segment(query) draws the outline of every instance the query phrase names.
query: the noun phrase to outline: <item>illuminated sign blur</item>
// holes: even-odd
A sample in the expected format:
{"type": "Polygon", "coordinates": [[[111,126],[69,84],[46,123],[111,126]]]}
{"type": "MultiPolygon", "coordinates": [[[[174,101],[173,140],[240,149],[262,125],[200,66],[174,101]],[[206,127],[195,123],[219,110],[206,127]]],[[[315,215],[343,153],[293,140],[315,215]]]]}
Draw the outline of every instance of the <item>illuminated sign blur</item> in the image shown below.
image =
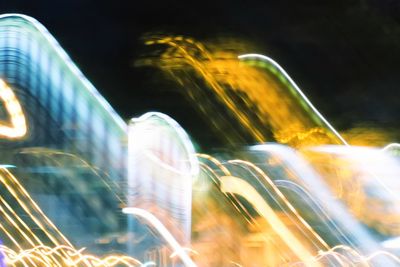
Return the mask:
{"type": "Polygon", "coordinates": [[[0,97],[3,102],[6,109],[10,117],[10,123],[9,121],[10,126],[4,123],[0,123],[0,136],[4,138],[8,138],[12,139],[24,137],[27,132],[27,127],[25,117],[19,102],[16,97],[12,90],[4,81],[0,79],[0,97]]]}
{"type": "Polygon", "coordinates": [[[157,216],[162,222],[174,235],[181,244],[187,244],[190,242],[191,224],[191,215],[192,181],[194,177],[198,172],[198,163],[195,157],[193,146],[184,130],[172,119],[166,115],[161,113],[152,112],[145,114],[139,118],[132,120],[129,126],[129,139],[128,180],[129,189],[128,202],[130,206],[144,208],[157,216]]]}

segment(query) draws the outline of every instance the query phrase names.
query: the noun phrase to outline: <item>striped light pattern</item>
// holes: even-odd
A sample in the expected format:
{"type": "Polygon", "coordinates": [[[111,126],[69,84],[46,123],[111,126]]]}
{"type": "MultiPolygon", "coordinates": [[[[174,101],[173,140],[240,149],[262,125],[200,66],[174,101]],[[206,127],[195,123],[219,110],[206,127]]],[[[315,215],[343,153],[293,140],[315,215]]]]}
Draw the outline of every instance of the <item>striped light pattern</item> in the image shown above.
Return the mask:
{"type": "MultiPolygon", "coordinates": [[[[60,148],[79,153],[92,163],[105,168],[116,180],[124,178],[123,167],[121,163],[125,153],[122,142],[126,133],[126,124],[84,76],[57,42],[41,24],[31,17],[17,14],[0,15],[0,77],[11,87],[27,113],[27,122],[35,125],[29,139],[23,145],[50,146],[60,148]]],[[[18,136],[23,135],[25,131],[22,116],[17,116],[15,121],[18,132],[11,132],[6,134],[18,136]]],[[[16,114],[21,114],[20,109],[16,110],[16,114]]],[[[15,101],[11,105],[16,108],[15,101]]],[[[4,97],[4,88],[1,93],[4,97]]]]}
{"type": "Polygon", "coordinates": [[[128,204],[133,207],[139,207],[152,211],[175,236],[181,244],[187,245],[190,241],[191,227],[191,210],[192,184],[193,178],[198,174],[198,163],[195,157],[193,146],[184,130],[171,118],[164,114],[155,112],[145,113],[141,118],[131,120],[129,128],[128,184],[129,186],[128,204]]]}

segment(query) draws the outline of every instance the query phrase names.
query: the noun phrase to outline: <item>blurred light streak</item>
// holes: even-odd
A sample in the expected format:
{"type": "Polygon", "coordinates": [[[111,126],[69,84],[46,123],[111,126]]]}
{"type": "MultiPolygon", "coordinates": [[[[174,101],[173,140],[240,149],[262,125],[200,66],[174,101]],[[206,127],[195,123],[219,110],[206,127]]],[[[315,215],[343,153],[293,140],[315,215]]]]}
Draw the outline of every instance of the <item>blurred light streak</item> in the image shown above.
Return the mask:
{"type": "Polygon", "coordinates": [[[395,134],[388,129],[380,129],[373,126],[375,125],[370,125],[366,125],[356,126],[341,132],[342,137],[347,141],[349,145],[355,146],[372,147],[381,147],[383,146],[395,138],[395,134]]]}
{"type": "Polygon", "coordinates": [[[254,164],[250,162],[242,160],[229,160],[228,163],[241,165],[245,166],[251,170],[253,170],[265,181],[270,185],[274,192],[278,195],[285,205],[295,216],[301,223],[314,237],[323,247],[328,248],[329,248],[328,244],[322,239],[304,219],[293,206],[279,189],[269,177],[258,167],[254,164]]]}
{"type": "Polygon", "coordinates": [[[217,166],[226,176],[230,176],[231,174],[227,168],[216,158],[211,156],[211,155],[199,153],[195,154],[200,158],[202,158],[208,160],[217,166]]]}
{"type": "MultiPolygon", "coordinates": [[[[342,170],[344,166],[331,163],[330,159],[320,156],[316,157],[322,162],[315,162],[312,157],[306,154],[306,148],[299,151],[286,146],[275,144],[265,144],[250,147],[251,151],[257,151],[271,153],[281,159],[281,164],[288,170],[294,173],[295,175],[287,177],[291,180],[306,188],[318,202],[322,204],[324,209],[329,215],[341,231],[334,230],[333,233],[340,234],[339,238],[349,245],[356,247],[365,254],[369,254],[380,249],[380,245],[376,239],[354,215],[349,210],[348,203],[343,203],[341,197],[339,202],[336,193],[335,195],[339,183],[343,182],[334,175],[334,179],[329,179],[332,175],[336,173],[336,170],[342,170]],[[328,173],[329,167],[334,173],[328,173]],[[321,166],[324,171],[319,170],[321,166]]],[[[355,190],[349,189],[345,192],[351,194],[355,190]]],[[[342,146],[342,148],[351,149],[347,146],[342,146]]]]}
{"type": "Polygon", "coordinates": [[[8,123],[12,126],[7,126],[4,123],[0,124],[0,136],[7,138],[13,139],[20,138],[26,135],[27,131],[27,128],[25,116],[23,112],[20,104],[12,90],[1,78],[0,81],[0,97],[3,102],[4,100],[4,106],[7,111],[10,117],[10,122],[8,123]]]}
{"type": "MultiPolygon", "coordinates": [[[[9,192],[32,220],[56,247],[67,245],[73,249],[72,245],[69,241],[43,212],[33,199],[31,198],[29,194],[19,182],[16,177],[11,174],[7,169],[0,168],[0,181],[5,185],[9,192]],[[35,212],[38,215],[34,215],[35,212]]],[[[36,240],[38,245],[43,246],[43,241],[37,238],[30,228],[26,226],[22,219],[16,216],[17,219],[36,240]]],[[[0,227],[17,246],[22,249],[17,242],[8,231],[7,231],[0,222],[0,227]]],[[[32,240],[18,227],[21,231],[20,232],[26,239],[28,242],[32,243],[32,240]]],[[[53,260],[51,255],[45,260],[51,259],[54,265],[61,266],[54,258],[53,260]]],[[[65,251],[61,250],[61,251],[68,259],[69,255],[65,251]]],[[[10,207],[10,205],[4,202],[5,205],[15,214],[10,207]]],[[[83,259],[83,264],[88,265],[87,259],[83,259]]]]}
{"type": "Polygon", "coordinates": [[[381,243],[384,248],[393,249],[400,249],[400,237],[396,237],[389,239],[384,241],[384,242],[381,243]]]}
{"type": "MultiPolygon", "coordinates": [[[[150,162],[147,169],[144,161],[139,160],[133,164],[128,164],[128,168],[143,167],[150,175],[139,174],[142,183],[162,173],[160,181],[168,185],[160,192],[176,201],[177,193],[166,194],[170,188],[178,187],[183,184],[169,182],[174,175],[187,175],[191,177],[181,182],[193,183],[200,170],[213,182],[212,186],[221,192],[248,223],[248,231],[262,231],[264,226],[257,220],[260,214],[303,263],[319,265],[327,258],[332,265],[333,258],[340,265],[354,265],[362,263],[368,267],[370,261],[382,255],[392,258],[399,264],[397,256],[384,251],[376,251],[380,241],[364,229],[363,219],[356,221],[352,215],[360,216],[352,210],[354,202],[364,215],[374,217],[388,229],[384,234],[393,234],[399,224],[399,215],[391,205],[396,206],[400,200],[396,190],[399,184],[395,178],[400,172],[395,167],[397,163],[380,159],[370,155],[371,150],[356,151],[349,140],[340,135],[317,110],[283,69],[273,60],[263,55],[248,54],[237,57],[231,52],[211,51],[192,39],[179,36],[148,41],[147,44],[166,44],[173,48],[162,54],[161,61],[168,69],[191,67],[207,84],[257,142],[264,142],[271,139],[261,126],[270,127],[276,141],[296,147],[302,147],[300,151],[278,148],[268,145],[261,145],[250,148],[250,152],[278,150],[282,158],[270,158],[261,164],[243,160],[229,160],[222,162],[215,157],[204,154],[195,154],[193,146],[184,130],[172,119],[161,113],[148,113],[137,119],[133,119],[131,123],[141,123],[153,116],[162,118],[177,131],[177,135],[160,134],[156,141],[145,133],[134,138],[129,134],[129,145],[136,143],[137,154],[150,162]],[[320,170],[319,175],[313,170],[318,163],[313,162],[308,150],[327,154],[333,157],[342,157],[340,161],[328,160],[324,161],[337,175],[336,180],[320,170]],[[316,230],[320,225],[314,226],[304,218],[303,214],[310,211],[317,213],[318,220],[333,224],[325,234],[320,236],[325,230],[316,230]],[[315,205],[305,206],[313,210],[300,210],[283,190],[284,186],[315,205]],[[170,145],[174,148],[177,140],[182,142],[186,158],[168,158],[170,145]],[[268,79],[250,63],[251,59],[258,59],[264,62],[272,78],[268,79]],[[273,160],[283,171],[282,177],[269,177],[269,165],[273,160]],[[331,235],[338,236],[347,243],[335,247],[325,239],[331,235]],[[371,196],[367,196],[364,181],[375,180],[380,186],[373,184],[371,196]],[[252,111],[258,116],[257,120],[241,108],[241,101],[248,107],[260,107],[252,111]],[[299,238],[283,216],[287,216],[300,231],[304,239],[299,238]],[[176,167],[176,163],[190,165],[189,171],[176,167]],[[320,146],[326,143],[337,143],[345,146],[320,146]],[[270,83],[274,78],[280,81],[269,88],[270,83]],[[315,248],[319,251],[319,256],[313,257],[315,248]],[[315,246],[310,250],[308,240],[315,246]],[[146,141],[152,145],[145,148],[146,141]],[[242,197],[252,205],[247,205],[242,197]],[[384,192],[378,190],[384,188],[384,192]]],[[[0,196],[0,213],[3,218],[0,228],[8,238],[21,252],[16,257],[23,266],[46,264],[62,266],[55,257],[66,257],[66,262],[71,265],[78,265],[82,262],[88,266],[103,266],[123,264],[129,265],[129,256],[111,256],[101,259],[94,256],[81,254],[83,249],[69,253],[69,246],[75,250],[67,239],[46,216],[6,165],[0,165],[0,181],[23,210],[47,238],[39,238],[8,202],[9,198],[0,196]],[[26,245],[43,247],[49,240],[61,253],[49,253],[41,251],[47,257],[41,258],[35,254],[23,252],[26,245]],[[23,239],[28,244],[20,245],[19,239],[23,239]]],[[[148,221],[174,249],[170,258],[177,256],[192,266],[196,266],[186,252],[193,250],[179,245],[177,234],[172,235],[158,214],[149,212],[167,202],[160,201],[146,210],[136,208],[123,208],[124,213],[133,214],[148,221]]],[[[107,181],[113,175],[101,170],[85,158],[78,155],[55,150],[38,148],[34,149],[24,149],[19,153],[41,156],[61,169],[64,163],[56,156],[66,156],[79,162],[78,166],[88,169],[112,191],[117,183],[107,181]]],[[[76,66],[67,62],[67,69],[72,70],[89,91],[97,103],[113,116],[109,106],[83,77],[76,66]]],[[[12,100],[8,111],[18,113],[18,104],[25,123],[25,118],[17,99],[10,98],[9,92],[2,92],[0,87],[0,98],[12,100]]],[[[219,135],[234,145],[239,144],[231,132],[214,121],[214,126],[222,130],[219,135]]],[[[124,137],[130,130],[118,118],[112,122],[119,124],[119,132],[124,137]]],[[[381,242],[383,247],[396,248],[396,238],[381,242]]],[[[18,27],[27,17],[16,15],[9,15],[18,27]]],[[[400,144],[390,144],[378,152],[391,152],[399,148],[400,144]]],[[[154,185],[160,185],[157,181],[149,186],[152,196],[160,197],[154,185]]],[[[207,215],[218,216],[217,212],[226,212],[221,208],[208,210],[207,215]]],[[[63,60],[70,60],[59,47],[53,47],[63,60]]],[[[116,138],[110,147],[118,146],[127,141],[116,138]]],[[[86,110],[86,102],[80,100],[76,108],[86,110]]],[[[273,240],[278,248],[286,253],[288,248],[273,240]]],[[[379,232],[381,227],[367,222],[368,226],[379,232]]],[[[98,140],[98,131],[94,130],[90,139],[98,140]]],[[[226,256],[234,264],[241,266],[234,257],[226,256]]],[[[220,230],[227,234],[230,230],[221,224],[220,230]]],[[[151,260],[140,266],[156,265],[151,260]]],[[[126,205],[121,197],[116,193],[121,204],[126,205]]],[[[191,201],[174,203],[191,205],[191,201]]],[[[183,84],[178,74],[172,74],[183,84]]],[[[91,110],[88,114],[95,113],[99,110],[91,110]]],[[[175,208],[173,204],[166,213],[175,208]]],[[[111,121],[108,113],[106,122],[111,121]]],[[[380,153],[382,158],[389,155],[380,153]]],[[[186,188],[180,192],[189,192],[186,188]]],[[[365,136],[374,134],[369,132],[365,136]]]]}
{"type": "MultiPolygon", "coordinates": [[[[199,159],[204,159],[210,162],[207,164],[208,163],[203,163],[199,160],[201,169],[207,173],[211,174],[210,177],[214,183],[218,186],[220,186],[220,179],[221,175],[217,174],[217,172],[210,166],[209,166],[211,162],[214,165],[223,172],[223,176],[233,176],[230,172],[218,159],[207,154],[201,154],[199,153],[195,155],[197,155],[199,159]]],[[[243,215],[244,218],[248,223],[253,224],[257,224],[257,223],[247,210],[248,209],[242,208],[244,207],[240,208],[237,205],[242,206],[240,201],[238,201],[235,195],[231,195],[232,198],[236,200],[237,201],[231,202],[234,207],[239,213],[243,215]],[[244,212],[246,214],[243,214],[243,210],[244,212]]],[[[229,199],[229,195],[227,193],[223,192],[222,192],[225,196],[228,200],[229,199]]]]}
{"type": "MultiPolygon", "coordinates": [[[[145,41],[147,45],[162,44],[168,45],[177,49],[179,55],[183,57],[186,62],[190,65],[198,72],[221,99],[228,108],[236,115],[238,119],[242,124],[253,136],[257,142],[262,142],[266,140],[264,134],[258,129],[254,127],[250,119],[238,109],[236,105],[232,100],[225,92],[225,90],[221,84],[217,81],[215,76],[207,67],[201,60],[201,58],[196,58],[191,52],[188,46],[193,46],[201,52],[202,56],[209,60],[213,60],[211,54],[207,51],[203,45],[197,42],[190,38],[184,38],[179,36],[177,37],[162,37],[158,39],[145,41]]],[[[164,63],[168,63],[167,58],[163,56],[164,63]]]]}
{"type": "Polygon", "coordinates": [[[173,250],[186,266],[191,267],[195,267],[197,266],[190,258],[186,253],[183,247],[181,247],[173,236],[163,224],[153,215],[147,211],[139,208],[127,207],[122,210],[123,213],[128,214],[134,215],[144,219],[150,226],[154,227],[157,231],[165,240],[169,244],[173,250]]]}
{"type": "Polygon", "coordinates": [[[85,89],[91,94],[108,113],[112,120],[116,122],[123,131],[126,131],[127,124],[123,120],[115,111],[111,106],[100,94],[92,84],[89,80],[87,80],[83,74],[79,69],[73,62],[66,52],[62,49],[60,45],[57,41],[48,31],[44,26],[35,19],[29,16],[21,14],[13,13],[0,15],[0,20],[5,22],[12,21],[19,26],[28,24],[32,27],[39,32],[40,35],[44,38],[44,42],[54,51],[57,57],[59,57],[67,69],[73,73],[77,77],[79,77],[80,81],[85,89]]]}
{"type": "MultiPolygon", "coordinates": [[[[356,225],[353,225],[353,219],[348,219],[351,217],[346,216],[342,208],[336,209],[339,207],[332,209],[336,204],[330,200],[326,200],[329,193],[322,198],[322,203],[329,203],[328,207],[329,212],[334,211],[335,220],[341,219],[340,223],[343,225],[348,225],[349,229],[353,229],[355,231],[357,246],[361,245],[361,249],[364,251],[369,251],[369,257],[362,257],[360,253],[348,246],[341,245],[334,248],[336,249],[341,247],[345,247],[354,254],[351,259],[346,259],[347,256],[334,251],[335,252],[329,252],[333,249],[323,250],[319,250],[326,256],[332,257],[336,260],[330,259],[330,265],[334,260],[341,266],[354,265],[351,261],[356,262],[362,261],[363,263],[375,260],[386,266],[394,263],[389,261],[391,260],[378,258],[379,255],[386,255],[393,259],[397,262],[398,258],[394,254],[387,252],[382,252],[378,249],[379,245],[371,240],[371,236],[365,235],[366,233],[356,225]],[[358,255],[359,259],[354,260],[354,255],[358,255]]],[[[288,163],[294,167],[297,173],[304,177],[308,177],[306,180],[309,186],[312,186],[313,190],[312,192],[319,192],[316,196],[320,199],[320,195],[326,193],[322,188],[311,184],[315,175],[305,162],[302,162],[300,157],[297,158],[293,156],[287,157],[289,154],[285,153],[285,160],[288,160],[288,163]]],[[[233,160],[222,163],[214,157],[202,154],[198,154],[199,158],[209,160],[208,164],[215,167],[220,166],[228,167],[230,164],[241,163],[249,166],[254,165],[255,171],[264,172],[252,163],[239,160],[233,160]]],[[[270,144],[272,145],[261,145],[253,147],[253,149],[264,149],[275,148],[276,152],[282,146],[270,144]]],[[[221,180],[222,175],[214,171],[211,171],[212,175],[221,183],[221,191],[223,188],[224,184],[221,180]]],[[[280,184],[276,181],[272,181],[270,181],[274,186],[280,184]]],[[[326,214],[328,220],[331,220],[329,215],[322,210],[323,214],[326,214]]],[[[225,172],[232,174],[234,174],[227,168],[225,172]]],[[[375,262],[367,265],[365,266],[375,266],[375,262]]],[[[236,188],[244,189],[243,185],[236,188]]],[[[342,147],[347,149],[351,149],[351,147],[342,147]]],[[[368,157],[368,155],[363,155],[363,158],[368,157]]],[[[281,153],[285,152],[281,149],[281,153]]],[[[257,202],[257,204],[261,202],[261,200],[257,202]]],[[[338,227],[339,232],[342,231],[338,227]]],[[[285,162],[281,163],[285,165],[285,162]]],[[[248,195],[254,195],[253,193],[248,195]]],[[[345,233],[341,233],[342,236],[345,233]]]]}
{"type": "MultiPolygon", "coordinates": [[[[245,181],[235,177],[231,176],[225,176],[220,178],[221,182],[221,191],[226,193],[237,194],[242,196],[250,202],[254,207],[267,221],[277,234],[281,237],[283,242],[295,253],[297,257],[303,261],[307,261],[313,256],[303,245],[284,224],[272,209],[252,186],[245,181]]],[[[310,266],[319,266],[319,264],[313,265],[310,266]]]]}
{"type": "Polygon", "coordinates": [[[129,124],[128,151],[128,205],[149,210],[157,216],[183,245],[189,245],[191,236],[192,185],[199,172],[199,166],[193,145],[188,135],[178,123],[170,117],[162,113],[156,112],[148,112],[138,118],[132,118],[129,124]]]}
{"type": "Polygon", "coordinates": [[[5,164],[0,164],[0,168],[16,168],[16,166],[15,165],[5,164]]]}
{"type": "Polygon", "coordinates": [[[275,61],[268,57],[264,55],[258,54],[253,54],[255,53],[251,54],[244,54],[237,57],[240,59],[254,59],[252,58],[260,59],[267,62],[272,65],[282,73],[285,77],[295,89],[302,99],[302,100],[306,102],[307,104],[311,109],[319,118],[330,131],[339,139],[342,144],[347,145],[349,144],[344,139],[335,129],[322,115],[314,106],[305,95],[302,91],[281,66],[275,61]]]}
{"type": "Polygon", "coordinates": [[[81,167],[89,169],[93,174],[99,178],[102,182],[116,197],[123,205],[124,201],[118,193],[117,191],[121,189],[119,184],[115,182],[115,180],[111,178],[109,174],[101,169],[91,164],[87,161],[81,157],[72,153],[69,153],[52,149],[40,147],[36,147],[34,148],[24,148],[18,153],[22,154],[26,154],[40,156],[45,157],[51,161],[56,163],[59,167],[63,167],[63,163],[58,160],[56,156],[65,156],[73,159],[82,164],[81,167]]]}
{"type": "Polygon", "coordinates": [[[54,264],[58,266],[81,266],[81,263],[85,263],[88,266],[105,266],[103,267],[122,266],[143,266],[141,262],[134,258],[128,256],[118,255],[107,255],[106,257],[100,258],[96,256],[82,253],[84,248],[77,250],[71,247],[65,245],[61,245],[54,247],[50,247],[42,245],[36,246],[30,249],[22,250],[18,252],[12,250],[5,246],[0,245],[0,249],[5,255],[7,264],[14,265],[25,262],[23,260],[29,260],[41,266],[53,266],[54,264]],[[57,262],[53,260],[57,258],[57,262]]]}
{"type": "MultiPolygon", "coordinates": [[[[5,206],[12,214],[17,220],[25,229],[35,240],[33,241],[16,223],[11,217],[11,216],[6,213],[0,205],[0,209],[1,213],[3,213],[8,221],[10,221],[13,226],[14,226],[14,230],[18,230],[18,231],[33,248],[36,244],[43,245],[42,241],[36,236],[33,232],[20,217],[15,212],[1,196],[0,195],[0,200],[1,204],[5,206]]],[[[58,266],[62,266],[51,256],[50,258],[51,262],[58,266]]],[[[18,245],[21,251],[23,249],[18,245]]],[[[50,259],[48,259],[45,259],[46,261],[50,259]]],[[[49,262],[46,263],[49,264],[49,262]]]]}
{"type": "MultiPolygon", "coordinates": [[[[0,267],[6,267],[5,262],[5,256],[2,250],[0,248],[0,267]]],[[[0,246],[1,246],[3,245],[1,239],[0,240],[0,246]]]]}
{"type": "Polygon", "coordinates": [[[113,179],[119,182],[123,181],[125,168],[123,159],[126,152],[124,140],[127,133],[127,125],[123,120],[85,77],[45,27],[34,19],[28,16],[17,14],[0,15],[0,75],[13,89],[26,113],[26,119],[33,123],[29,129],[29,137],[20,142],[15,142],[15,146],[43,146],[45,142],[55,148],[77,153],[89,162],[107,171],[113,179]]]}
{"type": "MultiPolygon", "coordinates": [[[[194,254],[197,255],[199,255],[199,253],[195,250],[191,248],[186,247],[182,247],[183,250],[194,254]]],[[[177,256],[177,251],[173,251],[175,252],[171,253],[170,258],[173,258],[177,256]]]]}
{"type": "Polygon", "coordinates": [[[400,149],[400,144],[398,143],[391,143],[387,145],[382,148],[382,151],[386,151],[394,149],[400,149]]]}
{"type": "MultiPolygon", "coordinates": [[[[233,206],[243,217],[249,224],[256,224],[256,222],[254,219],[247,210],[248,209],[243,208],[243,206],[240,201],[239,202],[237,198],[234,194],[230,196],[236,200],[233,202],[231,202],[233,206]]],[[[213,182],[219,187],[221,183],[220,178],[221,178],[212,168],[207,165],[203,163],[199,166],[201,166],[201,170],[205,171],[208,174],[212,174],[210,175],[209,175],[213,182]]],[[[221,191],[225,196],[228,200],[230,195],[228,193],[221,191]]],[[[231,174],[227,175],[230,176],[230,175],[231,174]]]]}
{"type": "Polygon", "coordinates": [[[29,195],[28,193],[13,175],[6,169],[0,169],[0,181],[6,186],[8,190],[13,196],[19,204],[32,219],[49,238],[55,245],[60,245],[59,242],[64,243],[72,247],[72,245],[68,240],[57,228],[48,218],[34,201],[29,195]],[[41,222],[32,212],[28,205],[32,208],[33,212],[38,213],[44,223],[41,222]],[[55,232],[59,236],[57,237],[54,236],[47,230],[48,228],[55,232]],[[47,225],[48,227],[43,226],[47,225]]]}
{"type": "Polygon", "coordinates": [[[312,202],[312,203],[316,208],[317,209],[313,209],[314,213],[320,218],[320,221],[325,222],[329,222],[333,227],[334,228],[329,230],[334,233],[339,233],[339,239],[347,244],[351,244],[351,242],[347,237],[346,235],[335,221],[328,213],[323,206],[319,203],[315,197],[314,197],[307,191],[302,187],[296,183],[292,181],[284,180],[275,180],[274,182],[278,187],[279,188],[284,188],[289,189],[295,191],[299,196],[300,197],[304,198],[304,196],[308,197],[312,202]]]}
{"type": "Polygon", "coordinates": [[[400,184],[397,179],[400,174],[400,166],[397,160],[386,153],[382,153],[382,149],[377,149],[361,147],[323,146],[309,149],[317,153],[311,154],[308,153],[308,158],[313,165],[317,168],[336,194],[340,198],[349,206],[350,210],[358,219],[382,233],[385,234],[397,235],[400,231],[400,208],[397,206],[400,201],[400,184]],[[324,168],[323,166],[329,164],[330,168],[324,168]],[[370,208],[365,210],[366,205],[370,208]]]}
{"type": "Polygon", "coordinates": [[[244,142],[249,133],[252,137],[252,142],[263,142],[271,140],[270,130],[275,140],[295,146],[313,145],[330,143],[337,144],[348,144],[345,140],[326,120],[311,103],[288,75],[276,62],[265,56],[257,54],[247,54],[237,57],[234,52],[240,45],[240,41],[231,47],[225,47],[223,42],[220,46],[208,44],[208,48],[203,44],[192,39],[180,36],[154,36],[148,38],[145,44],[150,45],[168,45],[166,51],[160,55],[158,61],[153,59],[144,59],[142,63],[159,67],[174,78],[181,85],[192,89],[185,91],[214,127],[218,130],[219,138],[224,139],[233,146],[244,142]],[[196,75],[203,79],[217,97],[233,115],[243,127],[237,132],[232,123],[223,121],[227,118],[221,117],[218,113],[214,103],[204,99],[207,94],[201,91],[206,91],[190,77],[187,71],[188,67],[195,71],[196,75]],[[252,64],[251,60],[263,62],[263,71],[256,68],[257,64],[252,64]],[[203,106],[203,101],[214,105],[211,109],[203,106]],[[231,132],[228,127],[232,127],[231,132]],[[241,132],[244,129],[246,133],[241,132]]]}
{"type": "Polygon", "coordinates": [[[331,256],[336,259],[337,263],[333,266],[360,266],[360,265],[369,267],[370,266],[375,266],[371,261],[380,256],[386,256],[393,260],[395,265],[391,265],[390,263],[386,262],[387,266],[398,266],[400,263],[400,258],[392,253],[387,252],[382,250],[376,251],[367,256],[364,256],[354,249],[348,246],[340,245],[334,247],[327,251],[319,251],[317,256],[313,257],[313,258],[306,262],[299,262],[288,265],[293,266],[308,264],[306,266],[312,262],[317,262],[321,261],[325,258],[331,256]]]}
{"type": "MultiPolygon", "coordinates": [[[[349,145],[346,141],[327,121],[315,108],[305,96],[302,92],[286,73],[282,68],[273,61],[273,65],[275,66],[271,68],[281,73],[278,75],[286,76],[282,79],[288,80],[291,85],[297,91],[296,93],[302,98],[301,102],[305,102],[309,109],[313,111],[312,117],[316,116],[322,123],[325,128],[328,128],[339,141],[336,143],[341,143],[345,145],[349,145]]],[[[321,128],[309,128],[309,130],[301,132],[296,132],[292,135],[288,135],[283,139],[277,139],[283,142],[291,143],[291,139],[297,138],[301,141],[308,138],[311,135],[315,133],[324,133],[324,130],[321,128]]],[[[212,61],[214,56],[210,53],[206,53],[203,51],[208,51],[202,46],[200,47],[203,48],[198,50],[205,54],[201,54],[197,59],[206,66],[211,65],[206,61],[212,61]]],[[[189,50],[194,48],[192,48],[187,45],[185,46],[185,38],[175,38],[165,38],[165,43],[167,43],[175,40],[177,43],[182,42],[180,44],[183,48],[188,50],[185,52],[194,54],[189,50]]],[[[168,61],[171,57],[176,56],[173,51],[170,50],[162,56],[162,62],[168,66],[168,61]]],[[[252,57],[260,57],[263,59],[268,59],[265,56],[252,54],[253,55],[244,55],[245,58],[247,56],[252,57]]],[[[179,67],[179,58],[177,58],[171,62],[177,63],[178,68],[183,68],[181,64],[179,67]]],[[[187,41],[186,43],[192,44],[197,43],[192,41],[187,41]]],[[[173,47],[177,48],[177,45],[170,45],[173,47]]],[[[176,67],[172,65],[169,67],[173,68],[176,67]]],[[[179,47],[178,52],[179,53],[181,47],[179,47]]],[[[157,43],[157,40],[152,42],[157,43]]],[[[260,97],[261,100],[265,98],[260,97]]],[[[194,46],[199,47],[197,44],[194,46]]],[[[228,68],[225,69],[229,70],[228,68]]]]}
{"type": "MultiPolygon", "coordinates": [[[[302,255],[304,259],[312,257],[312,252],[308,252],[307,248],[300,242],[284,224],[271,208],[265,208],[265,206],[269,207],[264,199],[255,200],[254,197],[257,196],[261,197],[255,189],[245,181],[240,178],[232,176],[232,174],[227,167],[230,165],[234,164],[244,165],[245,168],[253,168],[260,176],[260,178],[267,181],[276,193],[284,202],[300,221],[323,246],[319,248],[324,248],[328,249],[329,247],[325,242],[308,224],[298,213],[276,186],[273,181],[269,179],[263,171],[253,164],[249,162],[238,160],[231,160],[223,164],[217,159],[209,155],[203,154],[198,154],[199,158],[208,160],[210,165],[214,165],[223,170],[223,174],[219,175],[211,169],[212,176],[214,176],[217,181],[216,181],[221,187],[221,191],[226,195],[233,196],[235,200],[232,204],[235,206],[241,203],[235,196],[236,194],[242,196],[253,205],[253,206],[271,226],[274,230],[289,247],[295,252],[298,257],[302,255]],[[231,187],[235,188],[240,191],[230,191],[231,187]],[[240,184],[235,187],[236,181],[245,184],[240,184]],[[272,215],[265,210],[272,212],[272,215]],[[274,220],[270,218],[276,218],[274,220]]],[[[238,211],[242,210],[247,211],[243,207],[238,211]]],[[[248,214],[249,218],[253,217],[248,214]]],[[[206,170],[210,170],[207,167],[206,170]]]]}

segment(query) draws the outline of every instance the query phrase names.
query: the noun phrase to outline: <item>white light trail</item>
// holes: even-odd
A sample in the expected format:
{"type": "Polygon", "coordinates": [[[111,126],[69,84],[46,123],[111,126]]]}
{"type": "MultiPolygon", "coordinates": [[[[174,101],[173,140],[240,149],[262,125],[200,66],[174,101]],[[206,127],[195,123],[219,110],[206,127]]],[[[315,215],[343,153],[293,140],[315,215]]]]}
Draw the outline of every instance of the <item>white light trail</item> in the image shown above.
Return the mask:
{"type": "Polygon", "coordinates": [[[179,244],[173,236],[168,230],[154,215],[147,211],[142,209],[132,207],[128,207],[123,209],[122,208],[122,212],[126,214],[130,214],[144,219],[153,227],[158,231],[165,240],[171,247],[177,255],[187,267],[198,267],[186,253],[184,248],[179,245],[179,244]]]}

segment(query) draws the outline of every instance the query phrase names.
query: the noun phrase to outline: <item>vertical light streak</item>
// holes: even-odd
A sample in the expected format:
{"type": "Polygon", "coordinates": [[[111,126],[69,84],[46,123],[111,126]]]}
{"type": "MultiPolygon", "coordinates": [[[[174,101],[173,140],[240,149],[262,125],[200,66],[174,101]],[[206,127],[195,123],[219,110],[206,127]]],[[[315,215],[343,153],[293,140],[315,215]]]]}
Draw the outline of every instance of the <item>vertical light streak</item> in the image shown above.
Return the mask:
{"type": "Polygon", "coordinates": [[[194,148],[188,136],[181,126],[174,120],[165,114],[157,112],[149,112],[137,118],[132,119],[129,125],[128,142],[128,205],[140,208],[154,208],[153,211],[177,238],[182,244],[190,244],[191,232],[192,184],[199,172],[199,165],[196,157],[194,148]],[[171,224],[166,223],[172,219],[177,223],[171,224]]]}

